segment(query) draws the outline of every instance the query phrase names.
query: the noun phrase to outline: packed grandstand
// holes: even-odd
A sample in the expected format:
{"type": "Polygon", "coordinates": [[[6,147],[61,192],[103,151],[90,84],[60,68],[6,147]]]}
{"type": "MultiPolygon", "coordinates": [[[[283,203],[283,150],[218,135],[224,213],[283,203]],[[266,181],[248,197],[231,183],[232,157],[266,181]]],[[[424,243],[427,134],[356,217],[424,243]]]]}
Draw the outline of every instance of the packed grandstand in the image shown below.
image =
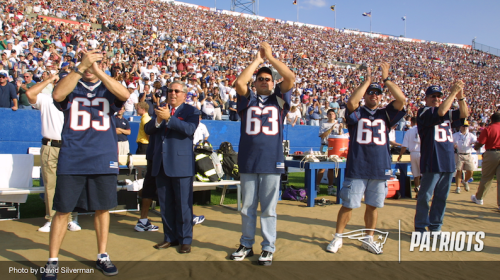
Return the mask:
{"type": "MultiPolygon", "coordinates": [[[[499,104],[497,97],[500,90],[499,58],[490,54],[474,50],[468,45],[448,44],[358,32],[306,24],[297,24],[280,20],[212,9],[180,2],[123,0],[107,1],[48,1],[31,0],[27,1],[5,1],[2,6],[3,12],[0,17],[2,25],[1,42],[3,71],[8,71],[12,81],[21,80],[24,72],[31,71],[37,82],[45,71],[57,73],[63,69],[72,69],[82,49],[95,48],[101,49],[106,55],[100,66],[109,74],[127,85],[134,83],[141,92],[145,83],[152,83],[157,80],[164,84],[175,77],[188,80],[197,79],[199,88],[205,93],[224,89],[226,94],[234,91],[229,88],[241,71],[252,61],[260,42],[267,41],[273,47],[274,55],[287,64],[296,74],[296,83],[294,105],[303,110],[307,103],[315,99],[322,100],[323,106],[329,107],[335,96],[340,104],[363,81],[363,71],[356,69],[361,64],[374,65],[387,60],[391,65],[391,78],[402,88],[408,99],[409,115],[414,115],[419,106],[423,105],[424,90],[431,84],[439,84],[447,91],[455,79],[462,79],[465,83],[465,92],[471,112],[472,132],[482,122],[486,122],[499,104]],[[220,81],[228,81],[223,86],[220,81]]],[[[389,94],[382,103],[389,103],[389,94]]],[[[378,81],[382,82],[378,71],[378,81]]]]}

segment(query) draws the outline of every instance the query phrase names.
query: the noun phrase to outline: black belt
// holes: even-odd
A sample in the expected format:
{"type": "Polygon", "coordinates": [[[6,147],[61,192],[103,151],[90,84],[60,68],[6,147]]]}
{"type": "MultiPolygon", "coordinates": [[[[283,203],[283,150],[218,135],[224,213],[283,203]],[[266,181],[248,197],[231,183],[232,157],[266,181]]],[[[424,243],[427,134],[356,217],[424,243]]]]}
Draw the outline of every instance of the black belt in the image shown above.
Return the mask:
{"type": "Polygon", "coordinates": [[[485,151],[500,151],[500,149],[488,149],[485,151]]]}
{"type": "Polygon", "coordinates": [[[61,147],[62,145],[62,141],[60,140],[52,140],[47,138],[43,138],[42,140],[42,144],[45,145],[55,147],[61,147]]]}
{"type": "Polygon", "coordinates": [[[469,153],[457,153],[460,155],[472,155],[469,153]]]}

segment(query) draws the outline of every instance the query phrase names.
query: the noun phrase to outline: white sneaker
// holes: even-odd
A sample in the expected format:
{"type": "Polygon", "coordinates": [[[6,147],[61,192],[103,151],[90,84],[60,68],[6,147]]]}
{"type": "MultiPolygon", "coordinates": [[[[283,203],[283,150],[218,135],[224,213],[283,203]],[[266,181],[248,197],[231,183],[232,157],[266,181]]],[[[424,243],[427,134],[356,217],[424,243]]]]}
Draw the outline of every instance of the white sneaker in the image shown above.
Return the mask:
{"type": "Polygon", "coordinates": [[[337,195],[337,191],[336,187],[335,187],[331,185],[332,186],[328,186],[328,195],[335,196],[337,195]]]}
{"type": "Polygon", "coordinates": [[[333,234],[334,238],[329,244],[326,249],[329,252],[335,253],[342,247],[343,243],[343,241],[341,237],[337,237],[334,235],[333,234]]]}
{"type": "Polygon", "coordinates": [[[463,186],[464,184],[465,191],[468,191],[466,192],[470,191],[469,183],[465,181],[462,181],[463,186]]]}
{"type": "Polygon", "coordinates": [[[362,241],[362,243],[361,247],[366,250],[367,250],[372,253],[377,254],[382,254],[383,252],[382,250],[379,242],[374,242],[373,240],[373,236],[369,235],[359,241],[362,241]]]}
{"type": "Polygon", "coordinates": [[[455,193],[460,194],[461,190],[459,186],[455,191],[455,193]]]}
{"type": "Polygon", "coordinates": [[[477,199],[475,195],[471,195],[471,201],[479,205],[483,205],[483,200],[481,199],[482,200],[477,199]]]}
{"type": "Polygon", "coordinates": [[[47,222],[44,224],[45,225],[41,227],[37,230],[40,232],[50,232],[51,222],[49,222],[51,221],[47,222]]]}
{"type": "Polygon", "coordinates": [[[237,261],[241,261],[246,257],[250,257],[254,255],[253,250],[252,248],[248,248],[240,244],[239,248],[230,256],[230,259],[237,261]]]}
{"type": "Polygon", "coordinates": [[[72,221],[68,223],[68,230],[73,231],[80,231],[81,229],[81,228],[78,223],[79,222],[72,221]]]}

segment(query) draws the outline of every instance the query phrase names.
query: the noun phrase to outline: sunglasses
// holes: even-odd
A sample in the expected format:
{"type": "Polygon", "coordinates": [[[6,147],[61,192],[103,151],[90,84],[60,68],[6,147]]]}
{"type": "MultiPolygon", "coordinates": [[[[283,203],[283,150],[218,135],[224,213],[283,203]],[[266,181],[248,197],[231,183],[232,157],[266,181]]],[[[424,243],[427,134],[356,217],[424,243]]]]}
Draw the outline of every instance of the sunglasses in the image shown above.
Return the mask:
{"type": "Polygon", "coordinates": [[[441,98],[441,96],[439,95],[430,95],[430,98],[441,98]]]}
{"type": "Polygon", "coordinates": [[[4,76],[0,76],[0,78],[7,78],[4,76]]]}
{"type": "Polygon", "coordinates": [[[370,95],[375,95],[373,94],[378,95],[382,95],[383,93],[376,90],[373,90],[368,92],[365,94],[370,95]]]}
{"type": "Polygon", "coordinates": [[[268,82],[271,81],[271,78],[258,77],[257,80],[261,82],[264,81],[268,82]]]}
{"type": "Polygon", "coordinates": [[[26,78],[27,77],[31,77],[28,75],[24,75],[26,76],[22,76],[26,78]]]}
{"type": "Polygon", "coordinates": [[[175,92],[177,94],[185,92],[180,90],[174,89],[168,89],[167,92],[170,93],[175,92]]]}

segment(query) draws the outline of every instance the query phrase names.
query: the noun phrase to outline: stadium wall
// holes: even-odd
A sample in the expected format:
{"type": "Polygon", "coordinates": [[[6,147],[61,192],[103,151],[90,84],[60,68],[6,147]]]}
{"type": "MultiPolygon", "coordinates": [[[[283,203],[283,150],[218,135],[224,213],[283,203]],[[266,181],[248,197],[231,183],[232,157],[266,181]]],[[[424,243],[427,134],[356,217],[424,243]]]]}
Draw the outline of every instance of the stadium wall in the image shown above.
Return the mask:
{"type": "MultiPolygon", "coordinates": [[[[0,154],[26,154],[29,147],[41,147],[41,127],[40,112],[36,110],[23,110],[13,111],[9,108],[0,108],[0,154]]],[[[297,126],[285,125],[284,130],[284,139],[290,141],[291,148],[291,152],[300,151],[319,150],[320,145],[319,132],[319,127],[313,126],[297,126]]],[[[240,122],[224,121],[209,121],[203,120],[210,134],[209,141],[214,148],[218,148],[221,143],[227,141],[232,144],[237,152],[239,148],[240,126],[240,122]]],[[[139,127],[139,118],[134,116],[134,121],[130,121],[131,133],[128,137],[130,145],[130,152],[135,153],[137,146],[136,140],[139,127]]],[[[396,131],[396,142],[402,143],[404,132],[396,131]]]]}

